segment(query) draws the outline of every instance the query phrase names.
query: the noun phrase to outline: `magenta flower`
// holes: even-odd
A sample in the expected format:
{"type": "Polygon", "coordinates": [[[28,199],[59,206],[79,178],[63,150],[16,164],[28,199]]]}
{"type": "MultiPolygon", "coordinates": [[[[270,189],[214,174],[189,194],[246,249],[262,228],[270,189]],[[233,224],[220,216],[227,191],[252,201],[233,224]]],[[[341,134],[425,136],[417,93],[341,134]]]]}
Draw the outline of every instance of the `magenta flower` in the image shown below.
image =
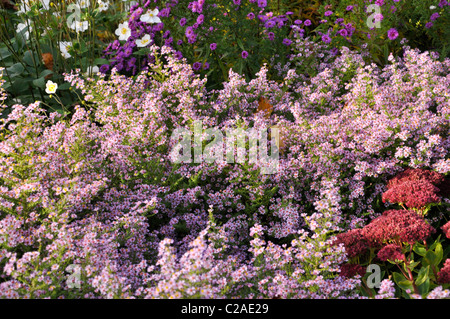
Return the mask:
{"type": "Polygon", "coordinates": [[[210,48],[212,51],[216,50],[217,46],[217,44],[216,43],[212,43],[210,44],[210,48]]]}
{"type": "Polygon", "coordinates": [[[324,13],[325,16],[329,16],[333,14],[333,12],[329,10],[324,13]]]}
{"type": "Polygon", "coordinates": [[[312,24],[310,20],[308,19],[304,21],[304,25],[306,26],[310,26],[312,24]]]}
{"type": "Polygon", "coordinates": [[[395,40],[398,36],[399,35],[397,30],[393,28],[392,27],[389,31],[388,29],[388,38],[391,40],[395,40]]]}
{"type": "Polygon", "coordinates": [[[433,13],[430,17],[431,22],[432,21],[437,20],[440,16],[438,12],[433,13]]]}
{"type": "Polygon", "coordinates": [[[241,56],[244,60],[245,59],[248,57],[248,52],[246,51],[242,51],[241,56]]]}
{"type": "Polygon", "coordinates": [[[283,39],[282,43],[287,46],[289,46],[292,42],[292,40],[286,38],[284,39],[283,39]]]}
{"type": "Polygon", "coordinates": [[[322,41],[327,44],[331,42],[332,39],[331,38],[328,34],[324,34],[322,37],[322,41]]]}

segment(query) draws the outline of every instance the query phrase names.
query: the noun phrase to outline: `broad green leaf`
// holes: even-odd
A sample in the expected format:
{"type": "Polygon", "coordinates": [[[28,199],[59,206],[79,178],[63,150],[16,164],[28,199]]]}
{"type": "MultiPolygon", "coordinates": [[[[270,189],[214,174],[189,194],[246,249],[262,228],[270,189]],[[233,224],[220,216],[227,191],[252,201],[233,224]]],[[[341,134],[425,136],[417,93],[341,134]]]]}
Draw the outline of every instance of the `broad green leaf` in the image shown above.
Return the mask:
{"type": "Polygon", "coordinates": [[[430,289],[430,280],[428,277],[423,283],[417,286],[419,294],[424,297],[424,295],[428,294],[428,293],[430,289]]]}
{"type": "Polygon", "coordinates": [[[433,251],[429,250],[424,257],[428,264],[432,265],[436,265],[437,257],[435,253],[433,251]]]}
{"type": "Polygon", "coordinates": [[[48,69],[44,70],[39,74],[39,77],[44,77],[44,78],[49,75],[53,74],[53,71],[52,71],[48,69]]]}
{"type": "Polygon", "coordinates": [[[415,284],[417,285],[421,285],[423,283],[428,279],[429,279],[428,275],[430,267],[431,266],[425,266],[427,267],[422,267],[420,270],[416,280],[415,279],[415,284]]]}
{"type": "Polygon", "coordinates": [[[20,63],[16,63],[14,64],[8,68],[7,69],[7,70],[10,74],[10,76],[18,75],[21,74],[24,70],[24,66],[20,63]]]}
{"type": "Polygon", "coordinates": [[[45,88],[46,84],[46,81],[44,77],[41,77],[32,81],[33,85],[40,88],[45,88]]]}

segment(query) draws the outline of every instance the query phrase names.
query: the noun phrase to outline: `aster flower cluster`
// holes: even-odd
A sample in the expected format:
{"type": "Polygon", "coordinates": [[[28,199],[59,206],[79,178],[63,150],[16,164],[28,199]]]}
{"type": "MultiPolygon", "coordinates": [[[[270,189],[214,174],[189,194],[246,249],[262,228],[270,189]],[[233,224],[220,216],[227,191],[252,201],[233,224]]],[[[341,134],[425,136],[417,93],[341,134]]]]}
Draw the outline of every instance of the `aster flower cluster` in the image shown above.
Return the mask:
{"type": "MultiPolygon", "coordinates": [[[[430,167],[441,175],[450,171],[448,158],[449,61],[439,62],[428,54],[405,48],[405,55],[383,69],[365,63],[363,57],[347,49],[323,64],[319,73],[301,81],[295,67],[289,68],[282,84],[269,80],[267,67],[262,67],[251,82],[231,69],[222,89],[208,93],[205,82],[185,59],[180,60],[172,48],[152,46],[149,51],[156,61],[132,79],[113,71],[110,77],[85,78],[76,72],[66,75],[66,80],[83,94],[89,109],[79,106],[71,117],[64,118],[58,113],[46,114],[38,102],[27,106],[18,105],[1,121],[0,150],[0,266],[1,272],[0,295],[8,297],[147,298],[169,297],[316,298],[359,298],[360,277],[338,276],[342,264],[351,263],[346,251],[357,255],[369,249],[424,240],[434,231],[424,218],[414,211],[390,210],[379,216],[376,201],[385,191],[385,183],[405,167],[418,168],[430,167]],[[176,129],[203,130],[213,127],[221,132],[236,128],[266,129],[275,126],[280,128],[283,147],[275,174],[260,174],[265,163],[210,161],[172,163],[170,152],[178,141],[172,138],[176,129]],[[258,111],[262,96],[271,106],[271,112],[258,111]],[[409,155],[397,153],[408,147],[412,148],[409,155]],[[369,218],[372,223],[358,231],[369,218]],[[211,210],[216,223],[210,223],[211,210]],[[335,238],[330,234],[344,232],[335,238]]],[[[200,143],[192,138],[190,144],[195,151],[200,143]]],[[[386,283],[383,294],[392,292],[386,283]]],[[[299,47],[307,40],[298,38],[299,47]]]]}

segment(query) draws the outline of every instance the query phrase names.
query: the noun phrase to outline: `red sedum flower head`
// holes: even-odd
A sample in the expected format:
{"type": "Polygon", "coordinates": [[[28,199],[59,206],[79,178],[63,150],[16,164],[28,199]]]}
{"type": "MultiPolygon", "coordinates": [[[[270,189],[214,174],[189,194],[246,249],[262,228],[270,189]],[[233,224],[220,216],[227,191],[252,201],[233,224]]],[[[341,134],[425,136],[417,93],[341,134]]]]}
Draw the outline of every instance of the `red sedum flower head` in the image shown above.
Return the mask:
{"type": "Polygon", "coordinates": [[[443,268],[439,271],[437,276],[438,278],[438,283],[442,284],[449,283],[450,283],[450,258],[447,258],[445,262],[443,268]]]}
{"type": "Polygon", "coordinates": [[[437,194],[439,193],[439,189],[430,182],[426,180],[411,181],[409,180],[388,189],[382,196],[383,203],[384,202],[388,201],[392,203],[399,203],[403,204],[409,208],[421,208],[431,203],[437,203],[441,201],[441,199],[437,194]]]}
{"type": "Polygon", "coordinates": [[[386,243],[390,243],[394,242],[401,243],[408,243],[413,244],[418,241],[423,241],[433,233],[436,232],[434,228],[426,222],[424,218],[413,211],[405,210],[388,210],[363,228],[362,234],[366,239],[371,247],[379,247],[386,243]]]}
{"type": "Polygon", "coordinates": [[[366,269],[362,266],[358,264],[353,264],[345,263],[347,264],[342,264],[340,267],[340,274],[339,274],[341,277],[352,278],[356,276],[356,275],[360,275],[362,277],[366,273],[366,269]]]}
{"type": "Polygon", "coordinates": [[[399,260],[404,260],[405,258],[404,254],[403,254],[400,246],[396,244],[388,244],[378,251],[377,256],[381,261],[387,261],[388,259],[394,261],[398,259],[399,260]]]}

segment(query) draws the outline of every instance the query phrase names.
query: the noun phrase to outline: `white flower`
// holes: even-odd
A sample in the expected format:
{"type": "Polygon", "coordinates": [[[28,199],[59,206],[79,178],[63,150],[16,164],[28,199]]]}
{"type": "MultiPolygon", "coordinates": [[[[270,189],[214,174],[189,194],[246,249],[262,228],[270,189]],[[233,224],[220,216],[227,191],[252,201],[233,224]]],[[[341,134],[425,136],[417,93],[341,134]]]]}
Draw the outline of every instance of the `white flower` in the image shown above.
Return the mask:
{"type": "Polygon", "coordinates": [[[29,38],[29,32],[31,29],[31,25],[29,20],[25,23],[19,23],[17,26],[16,32],[19,33],[23,31],[23,34],[26,40],[27,39],[29,38]]]}
{"type": "Polygon", "coordinates": [[[54,94],[56,91],[58,87],[58,84],[53,82],[50,80],[48,80],[46,84],[46,87],[45,92],[48,94],[54,94]]]}
{"type": "Polygon", "coordinates": [[[161,23],[161,21],[159,17],[157,15],[159,14],[159,10],[157,9],[153,9],[155,10],[150,10],[145,14],[140,17],[140,19],[142,22],[151,23],[149,24],[157,23],[161,23]]]}
{"type": "Polygon", "coordinates": [[[436,6],[435,6],[431,5],[433,6],[428,7],[432,10],[436,9],[436,6]]]}
{"type": "Polygon", "coordinates": [[[62,56],[67,59],[71,57],[71,56],[68,51],[71,48],[72,44],[73,43],[69,42],[63,41],[64,42],[60,42],[59,45],[62,56]]]}
{"type": "Polygon", "coordinates": [[[88,70],[83,74],[86,76],[88,76],[92,74],[93,76],[93,74],[97,74],[99,71],[99,67],[97,66],[90,66],[86,69],[88,70]]]}
{"type": "Polygon", "coordinates": [[[124,40],[126,41],[131,35],[131,31],[128,25],[128,23],[127,21],[123,22],[125,23],[119,24],[118,29],[115,30],[115,33],[118,37],[119,35],[119,40],[124,40]]]}
{"type": "Polygon", "coordinates": [[[104,2],[100,0],[98,0],[99,7],[98,8],[100,12],[108,10],[109,6],[109,1],[104,2]]]}
{"type": "Polygon", "coordinates": [[[40,1],[42,5],[44,10],[49,10],[50,8],[50,4],[49,6],[50,0],[42,0],[40,1]]]}
{"type": "Polygon", "coordinates": [[[29,11],[31,6],[30,0],[23,0],[19,7],[19,8],[18,12],[21,13],[25,13],[29,11]]]}
{"type": "Polygon", "coordinates": [[[87,21],[74,21],[70,26],[71,29],[76,31],[78,34],[78,32],[82,32],[86,31],[89,27],[89,22],[87,21]]]}
{"type": "Polygon", "coordinates": [[[78,3],[81,9],[82,8],[86,8],[90,5],[90,1],[88,0],[79,0],[78,3]]]}
{"type": "Polygon", "coordinates": [[[146,34],[142,39],[138,39],[134,42],[136,43],[137,47],[145,47],[151,42],[151,38],[149,34],[146,34]]]}

